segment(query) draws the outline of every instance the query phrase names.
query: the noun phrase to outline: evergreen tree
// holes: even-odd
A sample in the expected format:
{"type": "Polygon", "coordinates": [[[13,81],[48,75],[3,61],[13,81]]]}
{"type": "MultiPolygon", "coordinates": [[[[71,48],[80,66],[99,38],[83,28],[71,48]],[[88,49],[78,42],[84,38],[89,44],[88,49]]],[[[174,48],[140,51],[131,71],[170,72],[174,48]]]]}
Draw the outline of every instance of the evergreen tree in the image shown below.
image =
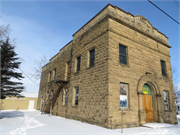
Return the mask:
{"type": "Polygon", "coordinates": [[[21,93],[23,91],[24,87],[23,87],[21,82],[17,82],[11,80],[14,78],[20,80],[23,78],[22,73],[20,73],[16,72],[16,69],[18,69],[21,63],[22,62],[18,62],[19,57],[16,57],[17,55],[14,50],[15,46],[13,46],[10,42],[8,37],[6,40],[7,41],[2,41],[1,44],[1,99],[7,98],[5,97],[8,96],[15,96],[19,97],[23,96],[18,93],[21,93]]]}

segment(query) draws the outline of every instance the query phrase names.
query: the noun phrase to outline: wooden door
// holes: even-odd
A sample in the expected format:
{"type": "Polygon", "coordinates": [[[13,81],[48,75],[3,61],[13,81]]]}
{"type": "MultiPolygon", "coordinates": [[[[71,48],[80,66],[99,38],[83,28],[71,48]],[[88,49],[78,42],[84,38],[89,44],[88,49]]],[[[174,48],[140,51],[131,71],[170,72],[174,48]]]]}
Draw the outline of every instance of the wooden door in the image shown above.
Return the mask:
{"type": "Polygon", "coordinates": [[[69,81],[70,69],[70,62],[68,62],[67,65],[68,66],[67,69],[67,81],[69,81]]]}
{"type": "Polygon", "coordinates": [[[143,95],[143,109],[145,113],[146,117],[146,122],[153,122],[153,114],[152,99],[152,95],[143,95]]]}

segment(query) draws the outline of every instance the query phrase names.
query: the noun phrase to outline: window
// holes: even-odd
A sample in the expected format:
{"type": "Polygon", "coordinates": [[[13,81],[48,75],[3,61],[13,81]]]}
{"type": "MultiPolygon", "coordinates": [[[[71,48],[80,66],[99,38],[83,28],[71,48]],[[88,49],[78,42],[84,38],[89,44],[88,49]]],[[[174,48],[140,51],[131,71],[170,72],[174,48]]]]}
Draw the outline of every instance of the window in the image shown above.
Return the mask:
{"type": "Polygon", "coordinates": [[[49,72],[49,81],[48,79],[49,83],[51,79],[51,72],[49,72]]]}
{"type": "Polygon", "coordinates": [[[56,77],[56,69],[54,69],[54,81],[56,77]]]}
{"type": "Polygon", "coordinates": [[[169,100],[168,96],[169,98],[169,94],[168,91],[163,91],[164,95],[164,102],[165,110],[169,110],[169,101],[167,100],[169,100]]]}
{"type": "Polygon", "coordinates": [[[95,63],[94,64],[95,58],[95,49],[93,49],[89,52],[90,56],[89,63],[89,67],[94,65],[95,63]]]}
{"type": "Polygon", "coordinates": [[[166,75],[165,66],[165,61],[162,61],[161,59],[161,67],[162,75],[166,76],[164,75],[166,75]]]}
{"type": "Polygon", "coordinates": [[[78,101],[79,91],[79,87],[75,87],[75,104],[73,105],[78,106],[78,101]]]}
{"type": "Polygon", "coordinates": [[[81,57],[79,57],[81,56],[77,57],[77,63],[76,72],[80,70],[80,65],[81,57]]]}
{"type": "Polygon", "coordinates": [[[63,98],[64,104],[65,105],[67,105],[68,91],[68,90],[67,88],[64,92],[63,98]]]}
{"type": "Polygon", "coordinates": [[[120,83],[120,108],[128,108],[128,84],[122,83],[120,83]]]}
{"type": "Polygon", "coordinates": [[[123,64],[127,64],[127,48],[125,46],[119,45],[119,62],[123,64]]]}

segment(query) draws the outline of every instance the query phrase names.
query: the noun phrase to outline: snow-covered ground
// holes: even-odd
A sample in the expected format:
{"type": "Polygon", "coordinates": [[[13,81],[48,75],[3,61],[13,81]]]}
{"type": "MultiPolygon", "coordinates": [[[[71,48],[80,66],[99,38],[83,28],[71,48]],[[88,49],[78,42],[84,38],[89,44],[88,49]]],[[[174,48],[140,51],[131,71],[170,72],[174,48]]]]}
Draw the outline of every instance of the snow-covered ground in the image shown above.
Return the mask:
{"type": "MultiPolygon", "coordinates": [[[[117,135],[121,134],[121,129],[108,129],[93,125],[74,120],[67,119],[57,116],[50,116],[47,114],[40,115],[42,114],[38,111],[29,111],[8,110],[4,111],[0,111],[0,117],[3,119],[0,119],[0,135],[8,135],[6,134],[13,135],[117,135]]],[[[123,134],[130,135],[138,134],[143,135],[150,135],[148,134],[155,135],[180,135],[180,120],[178,125],[174,125],[162,123],[150,123],[143,125],[146,127],[141,127],[127,128],[123,129],[123,134]]],[[[180,118],[180,115],[178,115],[178,118],[180,118]]]]}

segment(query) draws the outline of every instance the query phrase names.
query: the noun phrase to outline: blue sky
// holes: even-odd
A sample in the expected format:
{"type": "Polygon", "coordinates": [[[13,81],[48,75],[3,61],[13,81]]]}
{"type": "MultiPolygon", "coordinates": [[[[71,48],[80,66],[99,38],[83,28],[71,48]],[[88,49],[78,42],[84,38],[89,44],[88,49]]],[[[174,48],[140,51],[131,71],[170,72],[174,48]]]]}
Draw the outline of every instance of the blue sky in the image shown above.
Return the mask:
{"type": "MultiPolygon", "coordinates": [[[[12,29],[10,37],[12,38],[17,38],[16,43],[16,51],[20,57],[24,60],[21,65],[21,69],[28,75],[33,72],[33,68],[31,68],[35,66],[35,60],[40,60],[44,55],[49,58],[54,56],[65,45],[72,39],[72,35],[101,10],[109,3],[118,7],[134,15],[141,15],[148,19],[151,24],[157,29],[161,32],[165,34],[169,39],[169,45],[173,47],[170,50],[171,59],[172,67],[178,70],[180,68],[179,64],[180,52],[179,43],[180,45],[179,36],[180,38],[179,31],[179,25],[155,7],[147,1],[93,1],[57,1],[59,0],[53,1],[32,0],[16,1],[12,1],[2,0],[0,6],[1,24],[6,25],[10,24],[11,29],[12,29]]],[[[173,0],[169,1],[169,3],[166,1],[151,1],[154,3],[179,22],[179,13],[175,4],[173,0]]],[[[26,77],[26,78],[22,80],[26,88],[26,92],[38,92],[39,88],[37,85],[32,82],[26,77]]]]}

